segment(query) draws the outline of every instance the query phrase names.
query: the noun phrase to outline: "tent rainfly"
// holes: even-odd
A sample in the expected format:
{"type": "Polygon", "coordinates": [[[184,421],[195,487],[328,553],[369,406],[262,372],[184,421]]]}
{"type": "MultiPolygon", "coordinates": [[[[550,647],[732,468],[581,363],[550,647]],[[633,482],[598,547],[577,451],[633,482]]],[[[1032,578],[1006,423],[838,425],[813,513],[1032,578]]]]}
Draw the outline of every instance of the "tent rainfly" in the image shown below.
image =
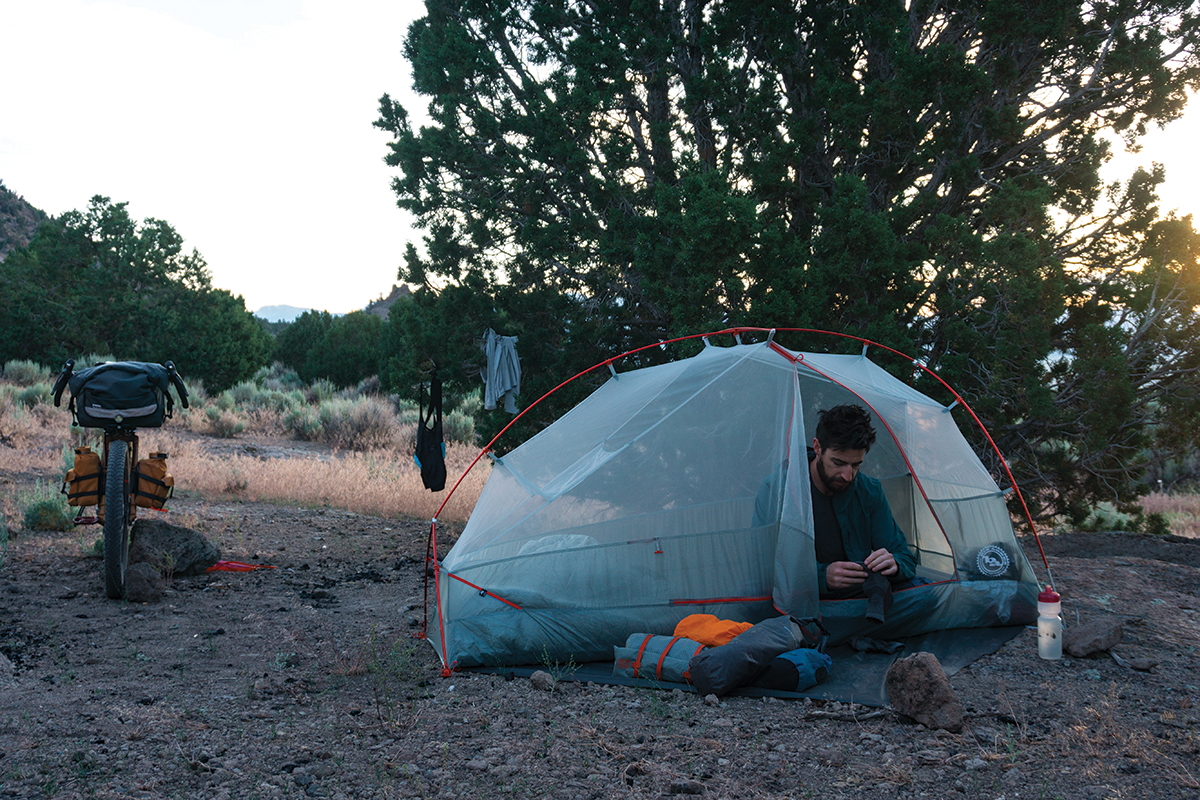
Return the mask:
{"type": "Polygon", "coordinates": [[[791,352],[775,343],[772,335],[764,343],[709,346],[692,358],[618,374],[563,417],[504,457],[497,457],[480,498],[457,542],[440,562],[436,559],[436,519],[431,534],[431,582],[437,608],[427,607],[427,636],[447,668],[606,661],[632,632],[668,633],[688,614],[707,613],[726,619],[756,622],[777,614],[820,618],[836,644],[858,635],[892,639],[943,629],[1027,624],[1035,619],[1038,584],[1016,540],[1002,492],[955,425],[950,410],[890,375],[863,356],[791,352]],[[895,517],[918,558],[918,574],[930,583],[898,592],[884,624],[864,620],[865,600],[821,601],[818,596],[806,447],[813,439],[818,410],[857,402],[872,413],[878,437],[861,470],[881,481],[895,517]]]}

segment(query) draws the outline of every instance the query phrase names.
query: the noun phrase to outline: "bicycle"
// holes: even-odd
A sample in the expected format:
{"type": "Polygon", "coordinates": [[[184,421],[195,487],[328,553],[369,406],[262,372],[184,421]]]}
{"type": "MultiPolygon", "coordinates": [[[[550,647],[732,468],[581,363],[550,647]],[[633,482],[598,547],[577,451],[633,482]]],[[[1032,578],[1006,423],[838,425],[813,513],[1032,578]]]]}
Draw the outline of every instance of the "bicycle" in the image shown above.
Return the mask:
{"type": "Polygon", "coordinates": [[[69,494],[68,502],[81,506],[76,522],[103,524],[105,590],[109,599],[121,599],[125,593],[125,581],[132,527],[139,505],[160,508],[167,495],[151,485],[145,492],[139,483],[165,483],[140,473],[137,428],[158,427],[173,414],[174,402],[169,389],[174,387],[184,409],[189,407],[187,390],[172,361],[159,364],[144,362],[107,362],[74,372],[75,359],[67,360],[53,387],[54,405],[59,408],[64,390],[69,386],[71,391],[69,405],[75,424],[87,428],[100,428],[103,432],[103,447],[95,478],[101,481],[95,490],[84,492],[83,500],[96,499],[97,512],[94,518],[83,517],[84,507],[93,503],[74,502],[69,494]]]}

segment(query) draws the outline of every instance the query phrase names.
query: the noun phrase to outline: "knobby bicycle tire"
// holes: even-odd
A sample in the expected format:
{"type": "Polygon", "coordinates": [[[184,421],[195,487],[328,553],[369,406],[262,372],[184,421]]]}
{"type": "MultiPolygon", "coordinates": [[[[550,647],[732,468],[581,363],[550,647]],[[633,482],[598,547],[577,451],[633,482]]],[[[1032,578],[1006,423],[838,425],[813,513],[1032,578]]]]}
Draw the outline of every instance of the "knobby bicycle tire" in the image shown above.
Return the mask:
{"type": "Polygon", "coordinates": [[[109,445],[105,476],[104,560],[106,594],[111,599],[119,599],[124,596],[130,537],[129,503],[130,453],[128,442],[114,439],[109,445]]]}

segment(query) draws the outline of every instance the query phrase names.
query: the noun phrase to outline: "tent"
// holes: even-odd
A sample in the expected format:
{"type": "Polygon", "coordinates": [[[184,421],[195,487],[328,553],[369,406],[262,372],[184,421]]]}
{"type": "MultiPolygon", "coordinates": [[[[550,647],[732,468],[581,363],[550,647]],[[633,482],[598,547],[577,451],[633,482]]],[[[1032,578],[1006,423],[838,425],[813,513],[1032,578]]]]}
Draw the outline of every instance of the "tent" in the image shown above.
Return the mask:
{"type": "Polygon", "coordinates": [[[792,352],[773,342],[773,335],[759,344],[706,345],[695,357],[618,373],[563,417],[505,456],[496,458],[483,492],[456,544],[438,561],[435,518],[429,571],[435,607],[427,607],[427,636],[447,668],[612,661],[613,648],[635,632],[670,633],[682,617],[699,612],[753,623],[781,613],[821,619],[835,644],[859,635],[892,639],[945,629],[1026,624],[1036,619],[1036,577],[1016,541],[1003,493],[959,431],[948,408],[917,391],[862,356],[792,352]],[[861,471],[881,480],[897,522],[918,556],[918,572],[929,584],[898,592],[884,624],[864,620],[865,600],[821,601],[817,593],[806,449],[813,437],[818,411],[851,401],[871,410],[878,436],[861,471]]]}

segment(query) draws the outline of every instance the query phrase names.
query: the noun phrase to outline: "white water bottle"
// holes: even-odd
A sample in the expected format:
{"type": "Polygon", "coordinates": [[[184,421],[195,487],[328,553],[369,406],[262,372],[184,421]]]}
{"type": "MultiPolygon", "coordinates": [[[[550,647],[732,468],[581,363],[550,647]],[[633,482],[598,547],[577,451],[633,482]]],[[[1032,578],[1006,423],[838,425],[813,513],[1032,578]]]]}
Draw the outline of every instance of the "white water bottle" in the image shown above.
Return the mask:
{"type": "Polygon", "coordinates": [[[1056,660],[1062,657],[1062,639],[1061,596],[1048,585],[1045,590],[1038,595],[1038,651],[1040,658],[1048,660],[1056,660]]]}

